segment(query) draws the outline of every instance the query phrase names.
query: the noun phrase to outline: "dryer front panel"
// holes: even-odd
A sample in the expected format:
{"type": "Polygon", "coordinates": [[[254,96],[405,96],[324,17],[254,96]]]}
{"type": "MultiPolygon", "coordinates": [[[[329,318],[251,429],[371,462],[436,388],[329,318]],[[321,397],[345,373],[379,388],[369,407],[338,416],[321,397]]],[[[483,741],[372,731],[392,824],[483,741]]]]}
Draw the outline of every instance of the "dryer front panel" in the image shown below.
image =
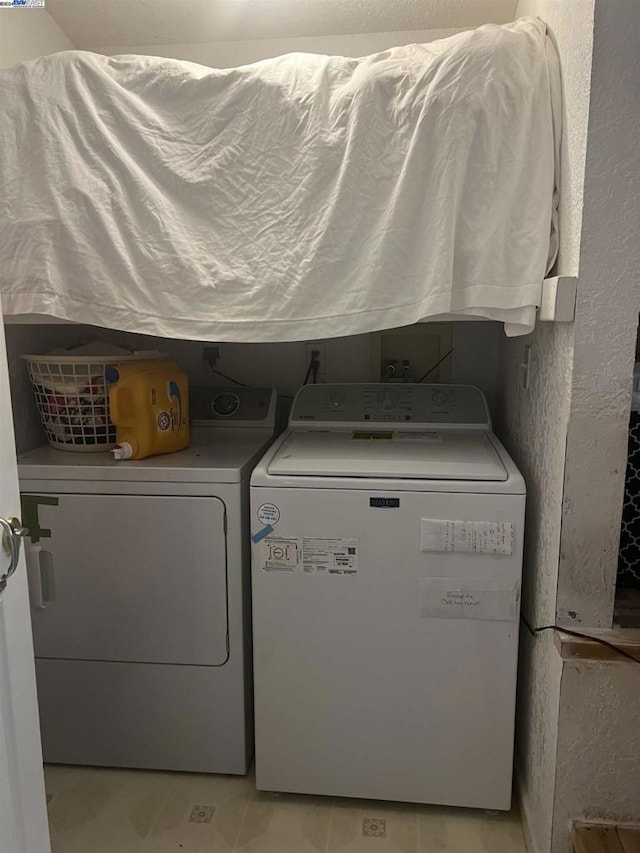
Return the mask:
{"type": "Polygon", "coordinates": [[[228,658],[227,569],[224,502],[214,497],[185,497],[112,495],[43,494],[22,496],[30,518],[31,540],[26,549],[30,585],[35,653],[38,658],[219,666],[228,658]]]}

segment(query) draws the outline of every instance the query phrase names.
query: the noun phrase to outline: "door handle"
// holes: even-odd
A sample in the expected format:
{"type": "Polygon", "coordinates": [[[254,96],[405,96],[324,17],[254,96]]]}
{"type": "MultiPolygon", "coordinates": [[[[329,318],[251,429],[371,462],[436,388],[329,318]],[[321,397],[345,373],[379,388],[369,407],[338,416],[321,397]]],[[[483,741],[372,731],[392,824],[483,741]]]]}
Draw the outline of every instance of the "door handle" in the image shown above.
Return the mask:
{"type": "Polygon", "coordinates": [[[45,610],[47,606],[55,601],[55,579],[53,563],[53,555],[38,545],[29,544],[25,549],[26,555],[26,562],[30,596],[32,607],[38,610],[45,610]]]}
{"type": "Polygon", "coordinates": [[[4,574],[0,576],[0,593],[4,590],[7,584],[8,579],[13,575],[17,568],[20,554],[20,547],[22,538],[28,535],[28,530],[22,526],[22,524],[18,518],[12,517],[7,519],[0,517],[0,527],[2,530],[2,543],[4,550],[8,552],[10,556],[10,565],[4,574]]]}

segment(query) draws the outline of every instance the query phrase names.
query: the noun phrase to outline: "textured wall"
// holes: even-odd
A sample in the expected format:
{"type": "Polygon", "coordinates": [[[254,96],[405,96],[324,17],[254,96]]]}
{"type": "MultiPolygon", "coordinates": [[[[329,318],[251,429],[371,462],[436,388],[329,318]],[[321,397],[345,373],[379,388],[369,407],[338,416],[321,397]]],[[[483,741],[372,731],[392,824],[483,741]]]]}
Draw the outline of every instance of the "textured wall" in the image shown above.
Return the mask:
{"type": "MultiPolygon", "coordinates": [[[[523,592],[523,615],[536,627],[555,623],[566,441],[569,424],[574,345],[573,324],[539,324],[533,334],[523,339],[506,339],[502,341],[499,380],[501,434],[524,474],[528,489],[523,592]],[[530,348],[530,388],[523,387],[521,366],[526,346],[530,348]]],[[[558,44],[563,74],[564,106],[560,199],[560,249],[557,267],[560,274],[577,275],[579,267],[584,175],[588,118],[594,0],[521,0],[518,15],[539,15],[548,25],[558,44]]],[[[534,638],[524,629],[520,657],[516,766],[521,806],[530,853],[549,853],[553,826],[557,734],[562,665],[549,631],[534,638]]]]}
{"type": "Polygon", "coordinates": [[[557,771],[552,853],[569,853],[570,823],[576,820],[640,824],[640,677],[640,666],[631,662],[599,662],[569,661],[564,664],[562,684],[557,756],[557,771]]]}
{"type": "Polygon", "coordinates": [[[516,759],[516,782],[524,833],[529,853],[549,853],[551,847],[555,792],[556,753],[562,670],[562,661],[554,643],[552,631],[534,638],[523,625],[520,638],[520,670],[518,683],[516,759]]]}
{"type": "MultiPolygon", "coordinates": [[[[530,496],[524,612],[537,625],[556,621],[587,626],[611,624],[626,446],[630,385],[640,292],[639,200],[640,68],[636,37],[640,29],[640,3],[600,1],[584,4],[580,15],[575,4],[528,0],[525,11],[536,12],[549,23],[558,40],[563,63],[565,96],[559,273],[579,274],[576,320],[573,326],[540,327],[531,338],[534,378],[528,393],[518,385],[518,366],[525,341],[504,342],[503,406],[507,438],[528,479],[530,496]]],[[[518,766],[523,812],[532,852],[569,853],[570,821],[578,819],[640,821],[638,706],[640,677],[634,664],[566,662],[560,679],[555,650],[545,633],[534,640],[527,635],[522,644],[518,766]]]]}
{"type": "Polygon", "coordinates": [[[524,475],[527,486],[527,506],[522,608],[525,618],[535,627],[554,624],[555,618],[565,446],[569,415],[569,396],[573,350],[573,327],[569,324],[539,324],[534,333],[523,340],[507,339],[502,340],[499,374],[499,407],[501,435],[524,475]],[[521,367],[525,346],[530,347],[530,377],[528,390],[523,387],[521,367]]]}
{"type": "Polygon", "coordinates": [[[361,56],[382,51],[392,46],[415,43],[423,43],[453,35],[460,29],[449,29],[364,33],[349,35],[313,36],[290,38],[268,38],[237,41],[222,41],[161,44],[111,45],[101,46],[97,51],[109,55],[117,55],[123,53],[134,53],[146,55],[158,55],[195,62],[217,68],[231,67],[246,64],[292,52],[304,52],[330,55],[361,56]]]}
{"type": "Polygon", "coordinates": [[[47,7],[59,24],[81,48],[101,49],[108,45],[162,44],[292,38],[457,27],[469,28],[488,22],[500,23],[513,19],[517,0],[240,0],[107,0],[47,0],[47,7]]]}
{"type": "Polygon", "coordinates": [[[640,53],[637,46],[640,29],[640,3],[599,0],[596,4],[595,32],[580,269],[575,327],[574,359],[566,465],[558,596],[558,621],[562,624],[607,627],[611,624],[624,479],[631,384],[640,296],[640,101],[640,53]]]}
{"type": "Polygon", "coordinates": [[[8,67],[18,62],[32,59],[50,53],[73,48],[73,44],[45,9],[3,9],[0,24],[0,68],[8,67]]]}
{"type": "MultiPolygon", "coordinates": [[[[569,420],[574,328],[571,324],[539,324],[533,334],[524,338],[504,340],[501,353],[500,414],[503,437],[522,470],[528,485],[527,533],[523,601],[524,613],[533,625],[553,624],[555,616],[565,445],[569,420]],[[528,390],[523,387],[521,366],[526,346],[530,348],[530,382],[528,390]]],[[[580,255],[580,229],[589,102],[588,91],[593,29],[593,0],[575,0],[571,4],[558,0],[524,0],[519,7],[519,14],[538,15],[546,21],[558,43],[563,73],[564,103],[560,199],[560,248],[557,272],[566,275],[577,275],[580,255]]]]}
{"type": "MultiPolygon", "coordinates": [[[[581,255],[575,335],[571,410],[567,446],[561,553],[558,590],[558,620],[591,626],[611,624],[626,453],[630,390],[640,296],[640,149],[640,59],[637,44],[640,27],[640,3],[597,0],[581,255]]],[[[569,823],[576,819],[640,824],[640,668],[631,662],[590,663],[566,662],[562,683],[558,739],[556,789],[552,852],[567,853],[569,846],[569,823]]]]}

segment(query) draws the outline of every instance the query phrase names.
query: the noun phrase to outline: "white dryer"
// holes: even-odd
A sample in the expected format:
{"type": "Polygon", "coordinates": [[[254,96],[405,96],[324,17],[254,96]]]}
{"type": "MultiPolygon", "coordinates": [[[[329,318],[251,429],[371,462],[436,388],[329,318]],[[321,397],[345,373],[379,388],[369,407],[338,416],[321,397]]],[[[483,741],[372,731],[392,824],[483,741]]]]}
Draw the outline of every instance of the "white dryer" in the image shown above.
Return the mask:
{"type": "Polygon", "coordinates": [[[115,462],[109,454],[75,454],[42,446],[18,459],[24,514],[30,533],[27,555],[44,761],[243,774],[253,753],[250,627],[248,482],[251,468],[274,436],[276,394],[269,389],[193,389],[191,391],[192,441],[189,450],[134,462],[115,462]]]}
{"type": "Polygon", "coordinates": [[[266,453],[251,477],[252,574],[257,785],[259,789],[500,809],[510,809],[525,490],[523,478],[492,430],[485,397],[469,385],[307,385],[296,396],[288,429],[266,453]]]}

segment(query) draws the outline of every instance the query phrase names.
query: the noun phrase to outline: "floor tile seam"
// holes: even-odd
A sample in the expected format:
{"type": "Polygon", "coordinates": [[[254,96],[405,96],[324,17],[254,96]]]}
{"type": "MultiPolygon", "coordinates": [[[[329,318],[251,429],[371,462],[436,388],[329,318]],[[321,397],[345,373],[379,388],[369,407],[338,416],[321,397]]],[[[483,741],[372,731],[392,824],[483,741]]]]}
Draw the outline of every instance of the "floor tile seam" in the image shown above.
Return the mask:
{"type": "Polygon", "coordinates": [[[254,802],[253,795],[247,797],[244,808],[242,819],[239,824],[239,827],[236,834],[232,847],[233,850],[238,849],[238,846],[246,820],[249,809],[252,803],[254,802]]]}
{"type": "Polygon", "coordinates": [[[150,838],[163,813],[165,804],[168,800],[174,786],[177,786],[177,780],[168,780],[167,789],[158,806],[154,818],[150,823],[149,829],[143,838],[144,846],[147,847],[147,842],[150,838]]]}
{"type": "Polygon", "coordinates": [[[323,853],[328,853],[331,849],[331,835],[333,822],[335,813],[337,813],[337,807],[332,803],[329,807],[329,814],[328,821],[327,836],[325,846],[323,853]]]}

